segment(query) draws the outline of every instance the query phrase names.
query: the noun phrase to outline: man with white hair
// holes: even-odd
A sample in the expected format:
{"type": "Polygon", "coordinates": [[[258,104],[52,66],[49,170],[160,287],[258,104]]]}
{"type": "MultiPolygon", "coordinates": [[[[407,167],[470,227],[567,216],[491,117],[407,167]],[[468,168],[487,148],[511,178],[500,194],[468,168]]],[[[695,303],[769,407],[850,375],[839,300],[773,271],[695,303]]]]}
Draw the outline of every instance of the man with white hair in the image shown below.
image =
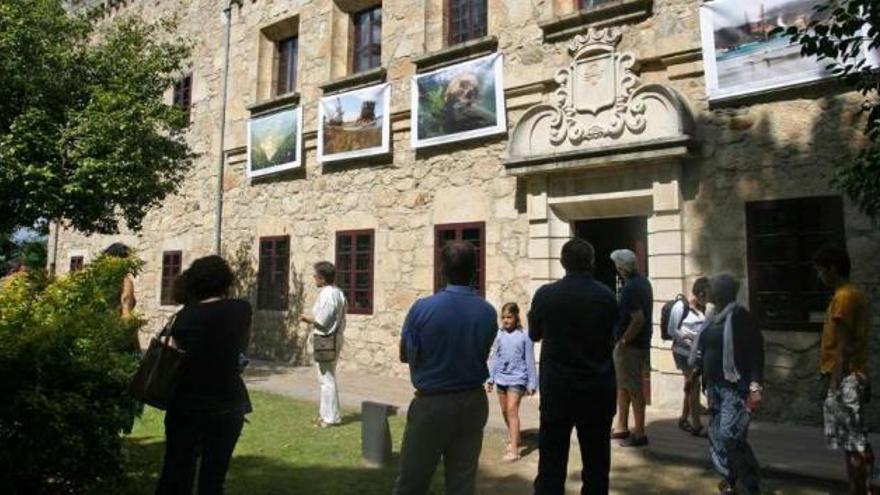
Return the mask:
{"type": "Polygon", "coordinates": [[[620,249],[611,253],[610,257],[624,282],[619,299],[619,317],[615,332],[614,360],[617,383],[618,406],[616,426],[611,438],[622,440],[620,445],[624,447],[639,447],[649,444],[645,431],[645,399],[642,389],[642,370],[648,363],[652,330],[652,316],[653,294],[650,282],[639,273],[635,253],[626,249],[620,249]],[[629,414],[630,404],[633,410],[634,424],[632,431],[629,430],[629,414]]]}

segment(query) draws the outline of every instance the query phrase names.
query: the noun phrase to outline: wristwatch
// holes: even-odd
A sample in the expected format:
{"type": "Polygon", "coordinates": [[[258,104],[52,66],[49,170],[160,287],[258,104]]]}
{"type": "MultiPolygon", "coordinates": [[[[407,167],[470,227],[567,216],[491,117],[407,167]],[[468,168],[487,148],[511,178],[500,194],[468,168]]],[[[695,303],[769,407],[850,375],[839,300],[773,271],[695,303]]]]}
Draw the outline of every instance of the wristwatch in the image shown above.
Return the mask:
{"type": "Polygon", "coordinates": [[[763,388],[761,384],[757,382],[751,382],[749,386],[749,392],[751,393],[758,392],[762,392],[763,388]]]}

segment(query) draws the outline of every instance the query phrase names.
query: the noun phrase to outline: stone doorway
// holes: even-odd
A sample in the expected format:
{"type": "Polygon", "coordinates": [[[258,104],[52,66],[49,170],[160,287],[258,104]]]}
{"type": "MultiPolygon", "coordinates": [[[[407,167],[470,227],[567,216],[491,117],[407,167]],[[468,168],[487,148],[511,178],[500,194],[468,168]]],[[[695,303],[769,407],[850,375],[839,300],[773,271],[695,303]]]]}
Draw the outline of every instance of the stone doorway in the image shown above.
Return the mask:
{"type": "Polygon", "coordinates": [[[592,244],[595,250],[595,268],[594,275],[596,279],[602,282],[617,293],[620,287],[620,282],[614,265],[610,258],[610,254],[616,249],[629,249],[636,253],[640,273],[648,276],[647,249],[647,216],[631,216],[629,217],[605,218],[582,220],[573,223],[573,229],[576,237],[586,240],[592,244]]]}

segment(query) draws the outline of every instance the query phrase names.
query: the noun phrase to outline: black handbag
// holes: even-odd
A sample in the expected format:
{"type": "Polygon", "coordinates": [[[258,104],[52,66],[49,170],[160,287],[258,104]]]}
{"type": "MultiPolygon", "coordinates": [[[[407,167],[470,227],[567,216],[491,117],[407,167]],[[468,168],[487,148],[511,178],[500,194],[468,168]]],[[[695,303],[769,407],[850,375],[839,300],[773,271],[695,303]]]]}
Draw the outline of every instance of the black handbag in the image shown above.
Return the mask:
{"type": "Polygon", "coordinates": [[[314,360],[319,363],[335,361],[337,357],[336,334],[338,332],[334,332],[330,335],[321,335],[317,333],[314,333],[313,338],[313,350],[314,360]]]}
{"type": "Polygon", "coordinates": [[[137,371],[130,382],[129,391],[135,398],[151,406],[163,410],[167,408],[175,391],[178,381],[181,365],[185,357],[185,352],[174,344],[170,335],[172,325],[177,315],[173,315],[158,336],[153,337],[137,371]]]}

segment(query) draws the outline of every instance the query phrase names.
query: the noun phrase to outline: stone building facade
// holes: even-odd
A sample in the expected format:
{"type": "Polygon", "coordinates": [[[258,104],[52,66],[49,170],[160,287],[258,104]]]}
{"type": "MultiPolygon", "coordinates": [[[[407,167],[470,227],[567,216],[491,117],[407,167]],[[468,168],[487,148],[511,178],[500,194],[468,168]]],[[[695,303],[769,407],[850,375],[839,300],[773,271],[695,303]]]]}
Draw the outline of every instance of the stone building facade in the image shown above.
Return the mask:
{"type": "MultiPolygon", "coordinates": [[[[656,323],[662,303],[688,290],[695,278],[728,270],[745,281],[739,299],[747,305],[774,291],[772,270],[762,272],[756,261],[766,231],[792,222],[804,226],[788,240],[806,250],[812,219],[828,217],[819,229],[844,239],[854,259],[854,278],[880,303],[879,266],[872,258],[880,243],[877,229],[829,185],[831,163],[860,144],[858,97],[827,84],[810,85],[719,104],[708,102],[705,89],[698,2],[691,0],[487,0],[485,35],[456,45],[450,42],[450,3],[445,0],[245,0],[232,4],[228,102],[223,176],[222,251],[239,273],[237,292],[258,303],[261,240],[287,236],[289,252],[286,309],[256,311],[252,354],[268,359],[308,363],[306,330],[295,319],[315,298],[309,269],[315,261],[336,259],[339,232],[371,232],[370,311],[350,315],[341,367],[377,374],[404,375],[396,349],[404,314],[414,300],[435,290],[435,251],[443,226],[467,226],[482,242],[485,297],[496,306],[516,300],[526,311],[534,288],[563,275],[558,259],[561,245],[575,234],[596,244],[609,284],[607,252],[623,246],[637,251],[654,286],[656,323]],[[502,52],[508,134],[415,150],[410,145],[410,79],[415,73],[492,52],[502,52]],[[319,164],[316,154],[318,98],[335,90],[384,80],[392,84],[391,118],[392,152],[387,158],[319,164]],[[303,166],[285,174],[247,180],[247,123],[253,111],[294,102],[302,105],[304,133],[303,166]],[[353,14],[381,3],[381,68],[352,73],[353,14]],[[278,41],[298,36],[295,92],[277,96],[278,41]]],[[[212,251],[222,89],[224,23],[219,2],[204,0],[104,1],[104,23],[128,14],[153,19],[177,14],[180,34],[193,42],[191,127],[187,137],[199,157],[178,193],[148,215],[142,232],[112,237],[135,246],[147,265],[136,281],[140,309],[156,329],[175,308],[161,303],[163,253],[179,253],[182,266],[212,251]]],[[[768,353],[765,415],[787,421],[814,422],[819,416],[815,389],[819,335],[816,325],[805,318],[764,328],[768,353]]],[[[681,384],[667,345],[655,330],[650,378],[653,404],[678,406],[681,384]]],[[[61,273],[71,257],[93,258],[111,239],[63,230],[49,240],[61,273]]],[[[810,278],[806,265],[784,276],[810,278]]],[[[780,312],[797,295],[779,295],[780,312]]],[[[778,317],[770,307],[767,322],[778,317]]]]}

